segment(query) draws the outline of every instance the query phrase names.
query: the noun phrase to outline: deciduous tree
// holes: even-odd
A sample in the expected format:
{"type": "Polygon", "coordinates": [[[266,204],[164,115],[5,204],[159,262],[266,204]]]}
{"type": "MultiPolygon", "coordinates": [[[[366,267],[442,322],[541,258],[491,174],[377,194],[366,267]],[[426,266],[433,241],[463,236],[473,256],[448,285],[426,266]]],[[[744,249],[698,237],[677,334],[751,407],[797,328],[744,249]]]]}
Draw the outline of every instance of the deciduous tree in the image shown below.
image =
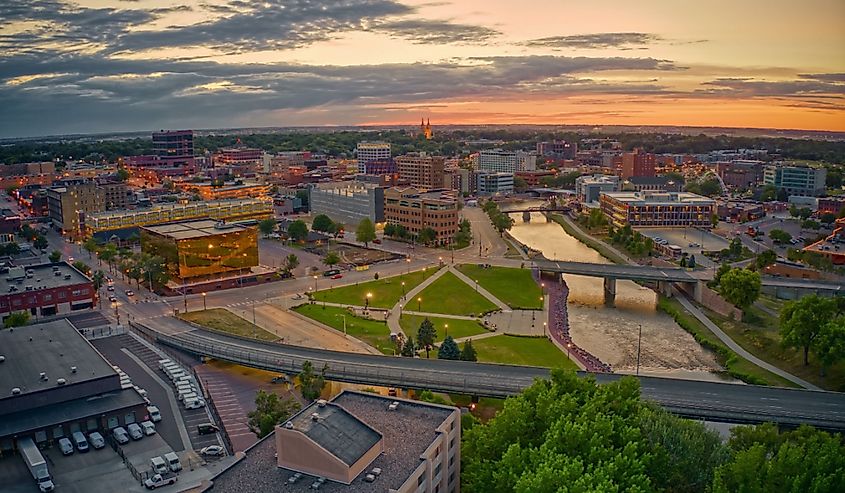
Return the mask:
{"type": "Polygon", "coordinates": [[[837,309],[836,301],[813,294],[806,295],[795,301],[788,302],[781,311],[780,318],[780,332],[783,346],[803,349],[805,366],[809,364],[809,352],[817,337],[825,326],[832,320],[837,309]]]}
{"type": "Polygon", "coordinates": [[[304,221],[300,220],[295,220],[288,225],[288,236],[294,241],[298,242],[306,240],[308,236],[308,229],[307,225],[304,221]]]}
{"type": "Polygon", "coordinates": [[[272,432],[275,426],[282,423],[295,413],[300,409],[300,404],[291,398],[282,399],[275,393],[259,390],[255,399],[256,409],[248,413],[248,425],[252,431],[262,438],[272,432]]]}
{"type": "Polygon", "coordinates": [[[334,222],[327,215],[323,214],[319,214],[313,218],[311,229],[315,231],[324,232],[333,232],[334,228],[334,222]]]}
{"type": "Polygon", "coordinates": [[[722,275],[719,282],[719,292],[726,300],[738,307],[743,309],[749,306],[759,297],[761,288],[761,281],[759,273],[746,269],[734,268],[722,275]]]}
{"type": "Polygon", "coordinates": [[[275,229],[277,224],[275,220],[271,218],[261,220],[258,224],[258,229],[265,237],[273,233],[275,229]]]}
{"type": "Polygon", "coordinates": [[[356,240],[365,244],[365,248],[369,243],[376,239],[376,234],[375,227],[372,221],[368,218],[363,218],[359,223],[356,230],[356,240]]]}
{"type": "Polygon", "coordinates": [[[301,392],[304,398],[310,401],[317,399],[320,396],[325,385],[325,374],[328,369],[328,365],[324,365],[319,375],[315,373],[312,362],[306,360],[303,364],[302,369],[299,375],[299,379],[301,387],[301,392]]]}

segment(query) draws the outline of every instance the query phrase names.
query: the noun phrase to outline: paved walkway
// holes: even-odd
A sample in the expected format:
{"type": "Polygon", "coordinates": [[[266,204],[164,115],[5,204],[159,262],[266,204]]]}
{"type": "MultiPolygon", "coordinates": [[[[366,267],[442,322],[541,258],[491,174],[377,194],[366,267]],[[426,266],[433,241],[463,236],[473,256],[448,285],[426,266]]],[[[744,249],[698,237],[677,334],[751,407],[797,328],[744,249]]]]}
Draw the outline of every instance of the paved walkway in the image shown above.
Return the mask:
{"type": "MultiPolygon", "coordinates": [[[[448,268],[441,268],[439,271],[418,285],[406,293],[404,299],[400,299],[390,310],[388,314],[387,323],[391,333],[401,334],[406,340],[407,338],[399,322],[402,311],[400,305],[404,305],[407,300],[411,300],[419,293],[435,281],[444,275],[448,270],[448,268]]],[[[440,314],[436,314],[437,316],[441,316],[440,314]]]]}
{"type": "Polygon", "coordinates": [[[477,292],[482,295],[497,306],[501,310],[504,312],[510,312],[511,308],[505,303],[500,300],[480,285],[451,265],[448,266],[448,270],[458,277],[462,281],[471,287],[475,287],[477,292]]]}
{"type": "Polygon", "coordinates": [[[458,315],[437,313],[429,312],[415,311],[411,310],[403,309],[402,314],[414,315],[428,317],[433,317],[464,320],[479,321],[481,320],[477,317],[466,316],[458,315]]]}
{"type": "Polygon", "coordinates": [[[694,316],[719,338],[724,343],[733,351],[743,358],[766,370],[792,382],[806,389],[815,390],[824,390],[806,381],[768,363],[756,357],[747,351],[734,341],[725,333],[681,293],[674,289],[677,298],[684,308],[694,316]]]}
{"type": "Polygon", "coordinates": [[[469,340],[474,340],[472,341],[503,335],[507,335],[500,332],[488,332],[480,334],[453,339],[457,343],[462,343],[469,340]]]}

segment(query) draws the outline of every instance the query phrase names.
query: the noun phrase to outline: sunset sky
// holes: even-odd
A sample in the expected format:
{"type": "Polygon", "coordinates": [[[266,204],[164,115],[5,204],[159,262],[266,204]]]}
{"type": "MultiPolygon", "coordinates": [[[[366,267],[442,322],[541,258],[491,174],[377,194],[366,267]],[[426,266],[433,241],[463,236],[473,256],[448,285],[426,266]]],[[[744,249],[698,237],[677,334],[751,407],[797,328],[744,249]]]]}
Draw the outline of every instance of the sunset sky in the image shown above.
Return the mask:
{"type": "Polygon", "coordinates": [[[0,137],[160,129],[318,125],[413,124],[424,116],[434,123],[683,125],[845,130],[845,0],[708,0],[589,0],[264,0],[206,0],[199,2],[159,0],[0,0],[0,137]]]}

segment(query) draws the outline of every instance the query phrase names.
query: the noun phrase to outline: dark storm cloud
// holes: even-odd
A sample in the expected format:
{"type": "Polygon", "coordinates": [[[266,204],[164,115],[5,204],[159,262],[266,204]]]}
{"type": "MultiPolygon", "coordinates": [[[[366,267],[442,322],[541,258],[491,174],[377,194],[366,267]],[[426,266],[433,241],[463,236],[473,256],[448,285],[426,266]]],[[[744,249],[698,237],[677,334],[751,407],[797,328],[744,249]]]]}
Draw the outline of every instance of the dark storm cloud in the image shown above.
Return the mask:
{"type": "Polygon", "coordinates": [[[649,33],[627,32],[623,33],[598,33],[575,35],[546,37],[530,40],[522,43],[528,47],[562,48],[589,49],[612,48],[630,49],[634,47],[641,47],[663,41],[662,37],[649,33]]]}
{"type": "Polygon", "coordinates": [[[830,82],[836,82],[845,83],[845,73],[824,73],[820,74],[801,74],[798,76],[802,78],[830,82]]]}
{"type": "MultiPolygon", "coordinates": [[[[717,93],[723,96],[748,98],[749,97],[801,96],[825,94],[838,95],[845,95],[845,83],[838,82],[828,82],[812,76],[812,80],[807,78],[784,81],[769,81],[750,78],[722,78],[702,83],[706,87],[698,92],[711,93],[717,93]]],[[[839,75],[837,74],[818,74],[822,75],[839,75]]]]}
{"type": "Polygon", "coordinates": [[[482,43],[501,34],[499,31],[481,26],[458,24],[447,21],[436,21],[421,19],[408,19],[382,23],[371,29],[373,31],[386,33],[393,37],[399,37],[408,39],[416,43],[425,44],[473,43],[482,43]]]}

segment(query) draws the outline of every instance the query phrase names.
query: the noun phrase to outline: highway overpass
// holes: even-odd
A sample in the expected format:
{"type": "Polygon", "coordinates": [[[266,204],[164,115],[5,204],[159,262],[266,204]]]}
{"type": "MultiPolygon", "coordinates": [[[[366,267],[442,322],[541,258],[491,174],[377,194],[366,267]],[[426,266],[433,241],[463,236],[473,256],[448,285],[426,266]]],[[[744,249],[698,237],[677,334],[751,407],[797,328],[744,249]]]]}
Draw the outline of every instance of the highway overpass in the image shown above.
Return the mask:
{"type": "MultiPolygon", "coordinates": [[[[187,324],[182,332],[164,334],[142,324],[131,323],[134,328],[149,338],[176,349],[269,371],[298,374],[305,360],[311,361],[317,369],[327,365],[326,377],[331,380],[369,385],[410,388],[493,397],[506,397],[518,393],[538,378],[547,378],[550,372],[546,368],[383,356],[340,352],[271,343],[199,329],[187,324]]],[[[845,431],[845,394],[830,392],[788,389],[650,377],[639,377],[643,398],[656,402],[669,411],[684,417],[736,423],[773,422],[790,427],[807,424],[830,430],[845,431]]],[[[621,375],[595,374],[599,384],[617,380],[621,375]]]]}

